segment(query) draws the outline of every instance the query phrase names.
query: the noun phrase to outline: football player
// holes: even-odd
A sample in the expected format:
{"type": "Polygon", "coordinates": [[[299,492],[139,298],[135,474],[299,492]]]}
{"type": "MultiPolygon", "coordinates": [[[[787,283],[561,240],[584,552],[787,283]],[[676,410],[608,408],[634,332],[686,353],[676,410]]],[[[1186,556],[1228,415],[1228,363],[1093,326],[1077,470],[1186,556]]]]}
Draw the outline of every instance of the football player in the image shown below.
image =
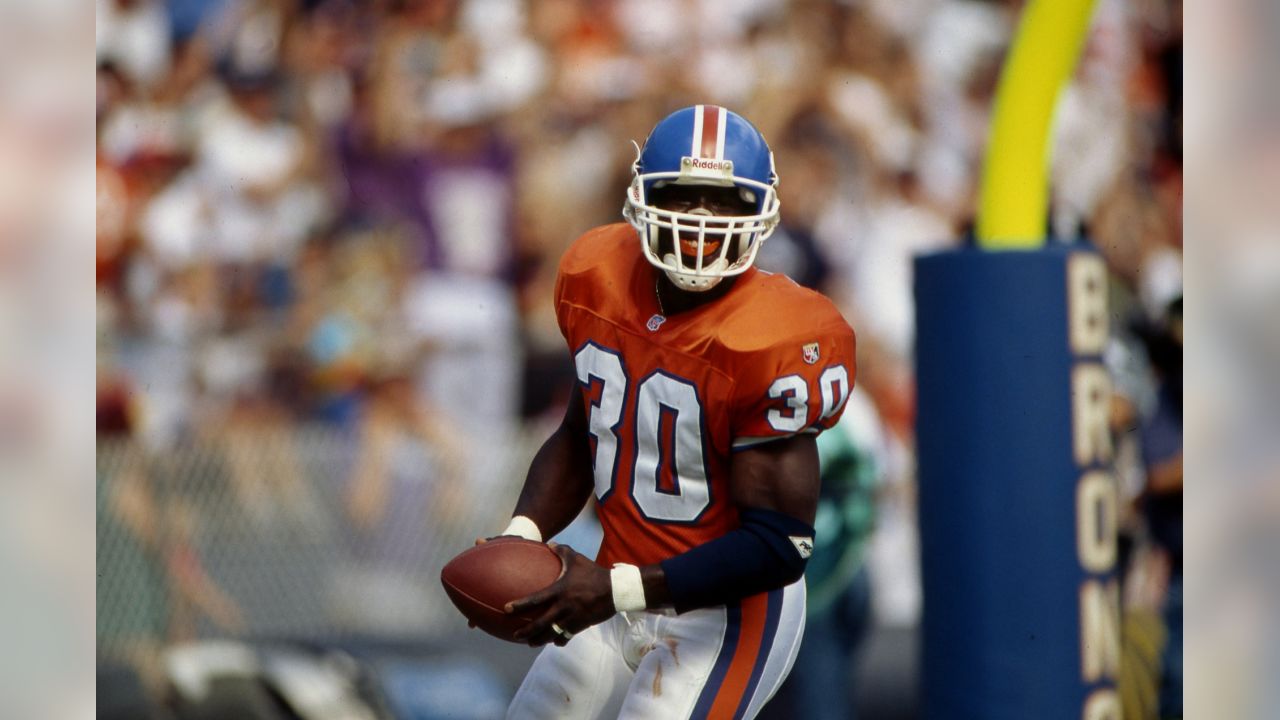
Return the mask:
{"type": "Polygon", "coordinates": [[[780,220],[772,151],[758,129],[723,107],[700,105],[677,111],[657,124],[638,153],[623,213],[628,222],[593,229],[574,242],[560,261],[554,308],[575,363],[578,382],[564,419],[533,460],[509,527],[502,533],[540,541],[563,530],[593,494],[604,533],[596,562],[563,545],[556,547],[566,570],[553,586],[507,606],[539,615],[517,637],[534,646],[545,645],[508,709],[510,718],[753,718],[781,684],[794,660],[803,628],[805,563],[812,549],[820,476],[815,436],[838,421],[854,380],[854,333],[827,298],[753,266],[759,248],[780,220]]]}

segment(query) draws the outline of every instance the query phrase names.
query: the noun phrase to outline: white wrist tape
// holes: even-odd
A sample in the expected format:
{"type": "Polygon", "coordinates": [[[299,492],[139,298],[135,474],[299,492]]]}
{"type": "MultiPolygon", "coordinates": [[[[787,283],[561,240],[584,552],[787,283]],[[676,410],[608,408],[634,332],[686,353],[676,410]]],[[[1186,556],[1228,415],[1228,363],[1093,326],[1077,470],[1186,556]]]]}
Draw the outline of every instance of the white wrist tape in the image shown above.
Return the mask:
{"type": "Polygon", "coordinates": [[[542,542],[543,539],[540,531],[536,524],[528,517],[522,515],[518,515],[513,517],[506,529],[499,534],[505,536],[516,536],[536,542],[542,542]]]}
{"type": "Polygon", "coordinates": [[[621,612],[642,611],[647,607],[640,570],[637,566],[628,564],[616,563],[610,572],[613,598],[616,611],[621,612]]]}

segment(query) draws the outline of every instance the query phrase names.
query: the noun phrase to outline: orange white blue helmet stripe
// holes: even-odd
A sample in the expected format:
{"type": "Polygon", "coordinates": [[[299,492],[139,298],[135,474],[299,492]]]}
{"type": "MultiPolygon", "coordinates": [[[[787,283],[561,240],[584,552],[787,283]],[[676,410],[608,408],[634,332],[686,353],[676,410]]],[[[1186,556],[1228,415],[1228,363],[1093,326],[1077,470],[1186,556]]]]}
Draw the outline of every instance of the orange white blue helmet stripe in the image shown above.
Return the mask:
{"type": "Polygon", "coordinates": [[[724,160],[725,136],[726,123],[725,118],[728,111],[722,107],[711,105],[695,105],[694,126],[690,156],[697,158],[706,158],[720,160],[724,160]]]}

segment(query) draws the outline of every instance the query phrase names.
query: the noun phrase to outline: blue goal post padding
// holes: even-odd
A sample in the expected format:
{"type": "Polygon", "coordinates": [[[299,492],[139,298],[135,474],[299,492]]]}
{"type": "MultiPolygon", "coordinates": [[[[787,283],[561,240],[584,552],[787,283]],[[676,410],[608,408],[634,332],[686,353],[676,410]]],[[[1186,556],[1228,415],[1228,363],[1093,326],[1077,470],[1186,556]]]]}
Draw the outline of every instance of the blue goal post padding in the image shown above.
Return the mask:
{"type": "Polygon", "coordinates": [[[1099,256],[1086,245],[1053,245],[1036,250],[991,252],[968,248],[916,258],[915,264],[918,476],[923,592],[922,699],[926,718],[1036,719],[1118,718],[1119,596],[1114,577],[1116,504],[1107,421],[1109,386],[1101,358],[1107,338],[1106,270],[1099,256]]]}

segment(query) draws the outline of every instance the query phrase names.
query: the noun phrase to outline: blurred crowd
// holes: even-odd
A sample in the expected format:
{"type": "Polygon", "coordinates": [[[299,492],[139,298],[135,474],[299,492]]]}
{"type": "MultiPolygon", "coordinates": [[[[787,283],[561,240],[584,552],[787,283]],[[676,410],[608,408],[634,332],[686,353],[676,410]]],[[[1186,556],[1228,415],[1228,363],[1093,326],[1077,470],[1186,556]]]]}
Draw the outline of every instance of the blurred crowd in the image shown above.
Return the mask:
{"type": "MultiPolygon", "coordinates": [[[[99,437],[130,437],[152,450],[241,430],[260,433],[320,424],[361,434],[369,451],[397,428],[456,458],[481,456],[495,437],[558,420],[574,375],[550,303],[558,256],[586,228],[618,221],[635,149],[655,122],[678,107],[701,102],[723,104],[755,122],[775,149],[783,223],[761,252],[759,264],[829,294],[859,333],[859,384],[883,445],[882,553],[909,558],[913,414],[911,258],[971,241],[978,177],[998,75],[1022,2],[1004,0],[97,0],[97,420],[99,437]]],[[[1099,0],[1078,70],[1060,105],[1055,128],[1050,239],[1092,241],[1109,261],[1111,285],[1120,472],[1135,534],[1173,543],[1168,517],[1149,522],[1152,494],[1176,492],[1181,523],[1182,10],[1177,0],[1099,0]],[[1177,369],[1169,347],[1177,307],[1177,369]]],[[[912,622],[920,601],[909,574],[880,581],[881,617],[912,622]]],[[[368,523],[381,496],[375,491],[354,495],[350,515],[368,523]]]]}
{"type": "MultiPolygon", "coordinates": [[[[462,431],[509,427],[556,410],[570,375],[548,301],[559,254],[582,230],[618,220],[633,147],[666,111],[695,102],[723,103],[753,120],[775,146],[785,221],[760,261],[834,297],[858,330],[864,359],[859,379],[896,435],[910,440],[912,320],[909,261],[913,254],[962,242],[972,220],[977,176],[997,74],[1020,3],[947,0],[817,2],[805,0],[430,0],[99,0],[97,29],[99,432],[133,434],[155,447],[238,421],[355,423],[386,387],[410,387],[418,399],[462,431]]],[[[1067,241],[1085,234],[1104,250],[1116,276],[1121,315],[1154,319],[1180,290],[1180,9],[1159,0],[1102,0],[1077,78],[1068,90],[1057,126],[1052,234],[1067,241]]]]}

